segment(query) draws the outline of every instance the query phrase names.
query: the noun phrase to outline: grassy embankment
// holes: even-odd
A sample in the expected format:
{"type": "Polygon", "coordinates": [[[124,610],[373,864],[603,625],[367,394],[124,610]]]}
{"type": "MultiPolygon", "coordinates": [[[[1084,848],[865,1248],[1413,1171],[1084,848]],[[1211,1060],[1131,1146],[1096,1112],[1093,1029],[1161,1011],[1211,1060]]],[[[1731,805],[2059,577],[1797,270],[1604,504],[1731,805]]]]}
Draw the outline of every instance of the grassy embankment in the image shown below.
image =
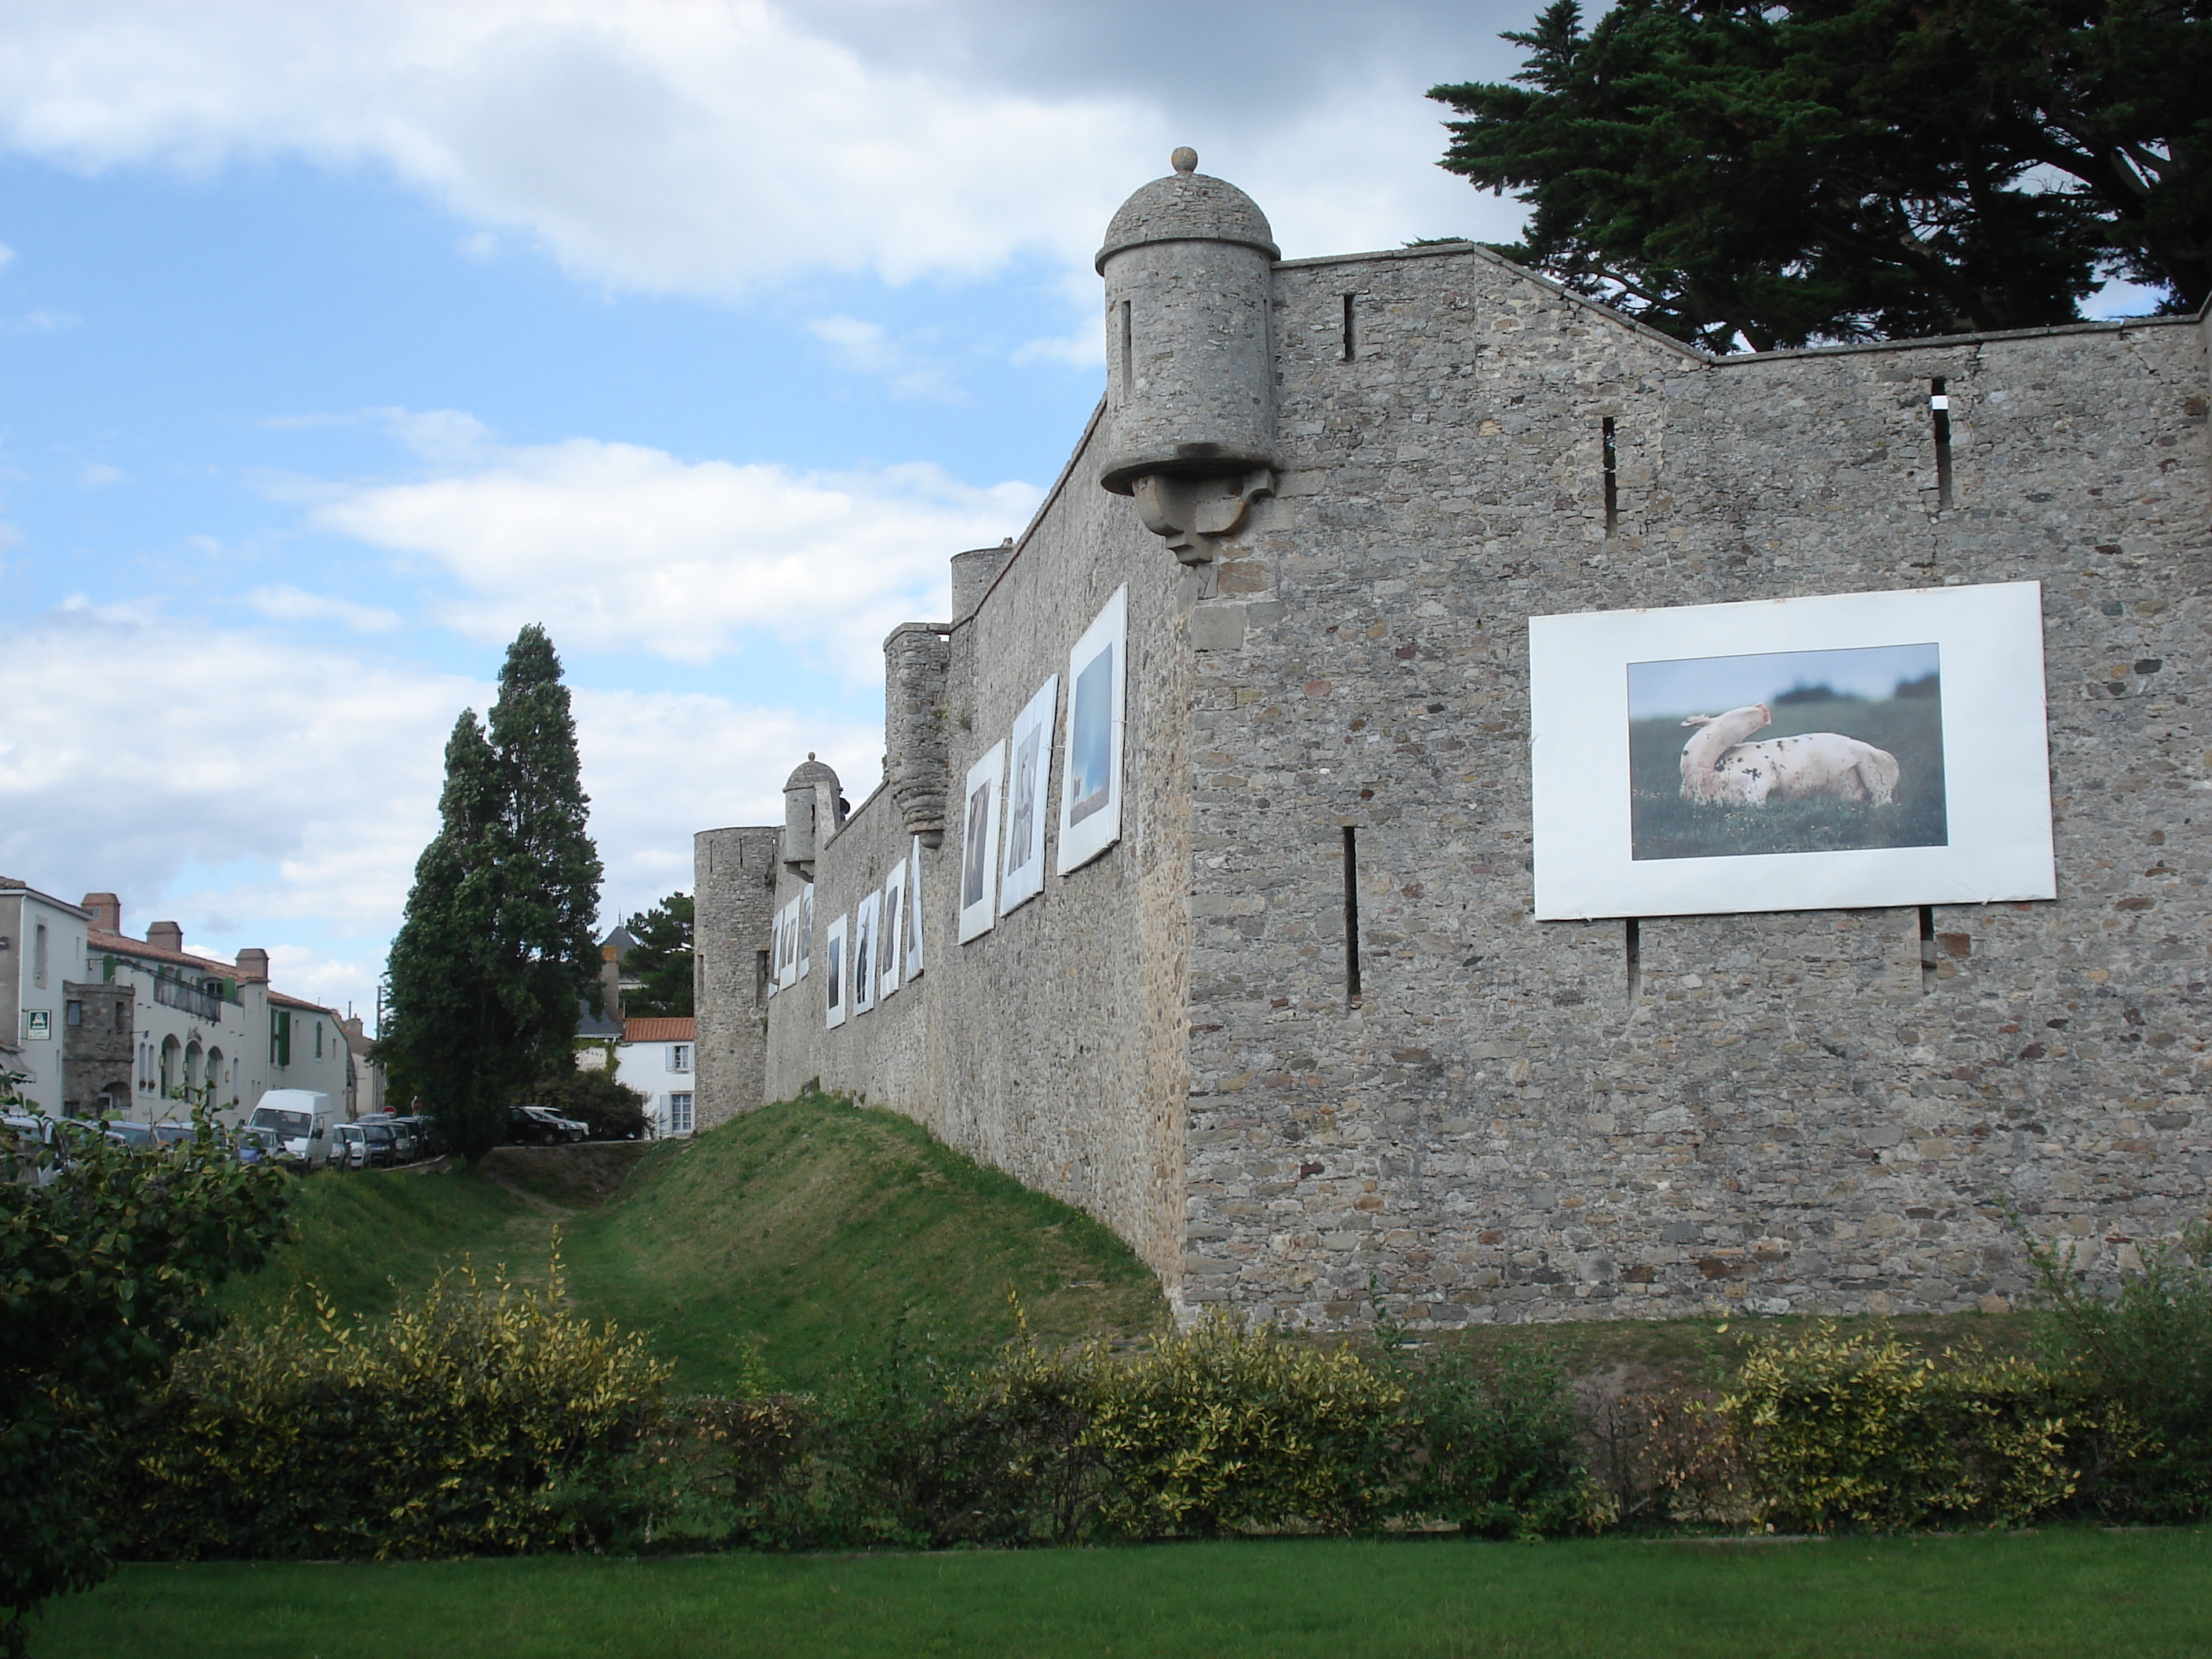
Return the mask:
{"type": "Polygon", "coordinates": [[[647,1652],[672,1659],[899,1656],[1133,1656],[1199,1659],[1513,1656],[1515,1659],[2179,1659],[2212,1650],[2212,1532],[2195,1528],[2121,1534],[2093,1529],[1799,1544],[1656,1544],[1603,1540],[1527,1547],[1458,1541],[1261,1540],[1079,1551],[604,1560],[576,1557],[393,1565],[245,1565],[129,1568],[95,1592],[61,1601],[33,1629],[33,1659],[190,1651],[202,1659],[376,1659],[430,1653],[499,1654],[507,1659],[605,1659],[647,1652]]]}
{"type": "Polygon", "coordinates": [[[1776,799],[1761,805],[1694,805],[1681,799],[1680,755],[1689,733],[1676,719],[1639,720],[1630,725],[1632,840],[1638,860],[1863,849],[1947,844],[1940,702],[1929,697],[1864,699],[1838,697],[1774,706],[1772,723],[1746,740],[1753,743],[1814,732],[1836,732],[1873,744],[1896,756],[1901,773],[1894,802],[1887,806],[1828,799],[1776,799]]]}
{"type": "Polygon", "coordinates": [[[560,1228],[569,1293],[582,1312],[650,1333],[656,1352],[677,1360],[678,1392],[725,1392],[738,1385],[750,1342],[779,1384],[819,1388],[843,1365],[879,1352],[903,1316],[910,1339],[931,1339],[952,1360],[979,1359],[1014,1330],[1006,1289],[1018,1292],[1033,1328],[1048,1340],[1139,1333],[1157,1325],[1163,1308],[1154,1277],[1115,1237],[1091,1218],[955,1153],[898,1115],[817,1098],[768,1107],[694,1139],[649,1147],[502,1148],[483,1173],[397,1171],[315,1176],[301,1193],[294,1240],[265,1272],[230,1289],[228,1304],[245,1319],[264,1317],[305,1279],[320,1283],[344,1311],[386,1313],[397,1294],[465,1251],[526,1277],[541,1276],[554,1228],[560,1228]]]}

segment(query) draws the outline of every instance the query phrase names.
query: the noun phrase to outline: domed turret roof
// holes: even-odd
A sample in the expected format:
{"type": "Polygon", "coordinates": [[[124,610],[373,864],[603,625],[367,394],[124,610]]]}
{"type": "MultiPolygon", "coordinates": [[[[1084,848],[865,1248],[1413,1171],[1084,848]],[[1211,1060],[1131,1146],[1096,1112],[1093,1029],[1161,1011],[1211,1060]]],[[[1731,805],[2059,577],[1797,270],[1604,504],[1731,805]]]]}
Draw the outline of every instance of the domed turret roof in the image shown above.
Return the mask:
{"type": "Polygon", "coordinates": [[[839,786],[839,779],[834,769],[825,763],[818,762],[811,751],[808,759],[793,770],[784,787],[786,793],[798,789],[812,787],[816,783],[826,782],[835,789],[839,786]]]}
{"type": "Polygon", "coordinates": [[[1095,265],[1101,272],[1110,256],[1129,247],[1170,240],[1216,240],[1254,247],[1274,260],[1281,257],[1265,215],[1247,194],[1225,180],[1196,173],[1196,152],[1184,147],[1173,154],[1174,173],[1143,185],[1125,202],[1111,221],[1095,265]]]}

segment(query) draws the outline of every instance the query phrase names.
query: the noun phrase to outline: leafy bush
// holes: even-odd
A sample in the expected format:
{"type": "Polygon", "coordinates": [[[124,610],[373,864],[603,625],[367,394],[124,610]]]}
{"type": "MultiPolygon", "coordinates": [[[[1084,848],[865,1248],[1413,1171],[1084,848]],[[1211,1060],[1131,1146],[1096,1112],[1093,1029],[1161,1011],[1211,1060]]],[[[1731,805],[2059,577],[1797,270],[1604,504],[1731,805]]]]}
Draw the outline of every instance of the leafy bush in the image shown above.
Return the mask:
{"type": "Polygon", "coordinates": [[[1808,1334],[1767,1340],[1753,1348],[1721,1402],[1752,1451],[1768,1520],[1814,1530],[1899,1530],[1948,1520],[2011,1526],[2062,1504],[2077,1490],[2081,1442],[2106,1428],[2107,1413],[2051,1370],[2023,1359],[1947,1351],[1938,1358],[1917,1357],[1887,1331],[1843,1332],[1826,1322],[1808,1334]]]}
{"type": "Polygon", "coordinates": [[[1084,1442],[1099,1456],[1106,1483],[1101,1523],[1121,1536],[1213,1535],[1231,1530],[1298,1526],[1339,1532],[1371,1525],[1389,1509],[1406,1387],[1347,1348],[1322,1349],[1266,1330],[1242,1331],[1226,1315],[1218,1315],[1125,1364],[1097,1364],[1098,1386],[1084,1442]]]}
{"type": "MultiPolygon", "coordinates": [[[[66,1164],[7,1132],[0,1139],[0,1601],[14,1615],[0,1630],[0,1650],[21,1652],[27,1613],[49,1596],[95,1584],[112,1570],[111,1545],[94,1513],[94,1489],[114,1454],[111,1433],[162,1380],[179,1350],[221,1323],[209,1295],[226,1278],[258,1265],[279,1238],[293,1182],[276,1169],[239,1165],[202,1102],[194,1109],[195,1139],[161,1152],[138,1152],[97,1134],[69,1142],[66,1164]]],[[[21,1108],[9,1077],[0,1076],[0,1103],[21,1108]]]]}
{"type": "Polygon", "coordinates": [[[668,1367],[647,1357],[642,1338],[593,1328],[566,1312],[557,1254],[545,1289],[532,1291],[497,1277],[487,1286],[467,1263],[446,1272],[381,1324],[341,1321],[320,1298],[312,1320],[290,1318],[260,1334],[228,1334],[181,1360],[164,1397],[137,1435],[112,1500],[118,1528],[145,1559],[422,1556],[594,1547],[648,1523],[666,1500],[648,1482],[645,1443],[659,1425],[668,1367]]]}
{"type": "Polygon", "coordinates": [[[516,1099],[542,1105],[586,1124],[591,1139],[631,1139],[647,1133],[646,1095],[620,1081],[608,1069],[571,1066],[544,1074],[516,1099]]]}
{"type": "Polygon", "coordinates": [[[1550,1535],[1585,1528],[1599,1507],[1580,1438],[1583,1414],[1555,1358],[1543,1350],[1513,1350],[1493,1360],[1481,1360],[1462,1351],[1440,1352],[1406,1374],[1407,1425],[1414,1455],[1405,1469],[1396,1509],[1407,1516],[1451,1522],[1470,1534],[1488,1537],[1550,1535]]]}
{"type": "Polygon", "coordinates": [[[2141,1272],[2128,1275],[2112,1296],[2100,1295],[2048,1246],[2030,1245],[2045,1295],[2041,1334],[2045,1354],[2081,1394],[2110,1401],[2138,1431],[2108,1435],[2092,1444],[2092,1500],[2106,1512],[2164,1522],[2197,1519],[2212,1510],[2212,1225],[2199,1224],[2175,1243],[2148,1247],[2141,1272]]]}
{"type": "Polygon", "coordinates": [[[1740,1528],[1756,1521],[1762,1510],[1754,1470],[1733,1420],[1711,1389],[1678,1384],[1596,1401],[1588,1411],[1585,1432],[1593,1449],[1594,1474],[1603,1488],[1600,1506],[1610,1524],[1670,1523],[1740,1528]]]}

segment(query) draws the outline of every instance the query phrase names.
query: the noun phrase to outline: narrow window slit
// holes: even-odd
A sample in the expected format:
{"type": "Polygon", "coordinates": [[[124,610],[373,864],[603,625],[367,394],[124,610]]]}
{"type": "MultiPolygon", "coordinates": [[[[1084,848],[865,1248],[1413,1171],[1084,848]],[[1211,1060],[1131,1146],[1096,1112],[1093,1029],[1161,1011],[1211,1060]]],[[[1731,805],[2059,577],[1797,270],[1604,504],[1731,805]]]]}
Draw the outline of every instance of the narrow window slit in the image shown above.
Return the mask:
{"type": "Polygon", "coordinates": [[[1602,417],[1601,426],[1604,533],[1608,537],[1614,533],[1618,521],[1617,464],[1617,435],[1615,417],[1602,417]]]}
{"type": "Polygon", "coordinates": [[[1341,350],[1342,361],[1351,362],[1355,360],[1356,351],[1354,295],[1346,294],[1341,296],[1342,307],[1341,350]]]}
{"type": "Polygon", "coordinates": [[[1922,993],[1925,995],[1933,990],[1936,976],[1937,960],[1933,909],[1929,906],[1920,906],[1918,909],[1918,932],[1922,993]]]}
{"type": "Polygon", "coordinates": [[[1633,1009],[1640,998],[1642,973],[1640,949],[1640,925],[1638,918],[1625,918],[1624,927],[1625,981],[1627,1004],[1633,1009]]]}
{"type": "Polygon", "coordinates": [[[1362,999],[1359,944],[1359,926],[1357,878],[1356,830],[1350,825],[1342,828],[1342,853],[1343,856],[1346,992],[1349,1006],[1358,1006],[1362,999]]]}
{"type": "Polygon", "coordinates": [[[1954,490],[1954,467],[1950,427],[1949,402],[1945,377],[1936,377],[1931,380],[1929,401],[1936,464],[1938,508],[1948,508],[1952,505],[1954,490]]]}
{"type": "Polygon", "coordinates": [[[1119,350],[1121,371],[1120,387],[1121,399],[1126,402],[1131,395],[1133,379],[1133,331],[1131,301],[1125,300],[1121,302],[1119,322],[1120,334],[1119,350]]]}

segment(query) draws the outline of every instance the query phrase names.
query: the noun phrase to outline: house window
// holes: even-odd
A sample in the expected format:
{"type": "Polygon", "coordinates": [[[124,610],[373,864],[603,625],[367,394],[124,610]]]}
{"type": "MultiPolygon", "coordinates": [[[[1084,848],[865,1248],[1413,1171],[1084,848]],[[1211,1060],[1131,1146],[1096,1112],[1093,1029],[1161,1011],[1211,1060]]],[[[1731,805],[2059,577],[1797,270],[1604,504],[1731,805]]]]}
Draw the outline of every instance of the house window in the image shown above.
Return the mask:
{"type": "Polygon", "coordinates": [[[689,1134],[694,1131],[693,1094],[686,1092],[668,1095],[668,1113],[669,1132],[672,1134],[689,1134]]]}
{"type": "Polygon", "coordinates": [[[83,1022],[83,1006],[81,1000],[67,1000],[65,1018],[67,1024],[73,1026],[82,1025],[83,1022]]]}
{"type": "Polygon", "coordinates": [[[319,1060],[324,1057],[324,1024],[319,1020],[315,1023],[314,1041],[314,1051],[315,1058],[319,1060]]]}
{"type": "Polygon", "coordinates": [[[693,1044],[676,1043],[668,1046],[667,1070],[676,1073],[690,1073],[693,1069],[693,1044]]]}
{"type": "Polygon", "coordinates": [[[35,924],[33,950],[33,984],[36,988],[44,988],[47,986],[49,966],[48,962],[49,943],[48,928],[44,922],[35,924]]]}

